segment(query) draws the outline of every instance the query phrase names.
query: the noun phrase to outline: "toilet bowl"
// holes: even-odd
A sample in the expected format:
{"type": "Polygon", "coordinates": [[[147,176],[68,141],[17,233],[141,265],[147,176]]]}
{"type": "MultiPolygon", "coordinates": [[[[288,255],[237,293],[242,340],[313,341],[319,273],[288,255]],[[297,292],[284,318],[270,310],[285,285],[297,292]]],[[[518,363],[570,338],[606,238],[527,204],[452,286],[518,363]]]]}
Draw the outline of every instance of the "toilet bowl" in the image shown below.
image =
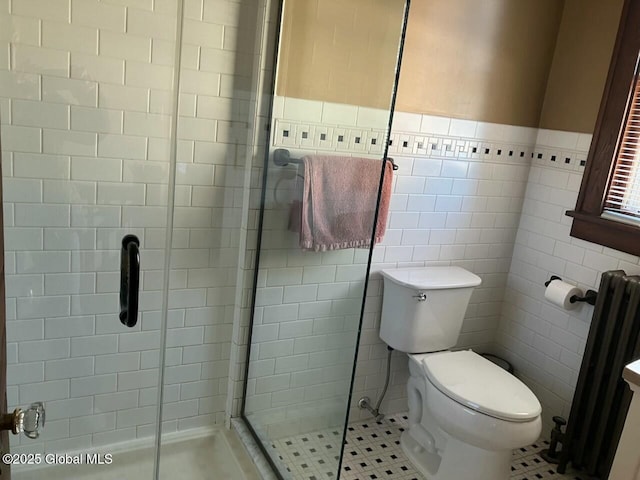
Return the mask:
{"type": "Polygon", "coordinates": [[[538,439],[541,431],[541,406],[534,394],[514,376],[472,351],[449,351],[457,342],[466,309],[474,287],[480,285],[480,278],[459,267],[427,267],[423,268],[383,270],[384,292],[380,336],[391,347],[409,354],[409,378],[407,386],[409,410],[409,429],[402,434],[400,446],[417,469],[430,480],[509,480],[512,450],[531,444],[538,439]]]}
{"type": "Polygon", "coordinates": [[[459,351],[418,355],[409,355],[410,375],[408,383],[409,413],[409,429],[402,434],[401,443],[404,452],[423,475],[432,480],[472,479],[477,480],[505,480],[509,478],[512,449],[529,445],[538,439],[541,431],[540,404],[531,391],[518,379],[472,351],[459,351]]]}

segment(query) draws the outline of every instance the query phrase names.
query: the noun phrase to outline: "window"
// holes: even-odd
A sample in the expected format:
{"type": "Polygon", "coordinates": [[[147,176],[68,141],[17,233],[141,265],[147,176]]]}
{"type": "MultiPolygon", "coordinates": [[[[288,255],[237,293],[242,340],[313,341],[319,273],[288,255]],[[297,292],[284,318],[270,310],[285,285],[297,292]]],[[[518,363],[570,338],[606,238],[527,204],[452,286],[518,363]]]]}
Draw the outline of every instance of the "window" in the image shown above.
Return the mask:
{"type": "Polygon", "coordinates": [[[634,222],[640,219],[640,174],[639,170],[640,162],[640,85],[638,81],[638,66],[634,76],[633,92],[628,105],[625,119],[616,154],[604,204],[604,213],[619,216],[622,220],[626,217],[634,222]]]}
{"type": "Polygon", "coordinates": [[[640,255],[640,73],[639,65],[640,41],[640,0],[626,0],[622,16],[599,114],[575,211],[566,212],[574,219],[570,235],[592,242],[636,255],[640,255]]]}

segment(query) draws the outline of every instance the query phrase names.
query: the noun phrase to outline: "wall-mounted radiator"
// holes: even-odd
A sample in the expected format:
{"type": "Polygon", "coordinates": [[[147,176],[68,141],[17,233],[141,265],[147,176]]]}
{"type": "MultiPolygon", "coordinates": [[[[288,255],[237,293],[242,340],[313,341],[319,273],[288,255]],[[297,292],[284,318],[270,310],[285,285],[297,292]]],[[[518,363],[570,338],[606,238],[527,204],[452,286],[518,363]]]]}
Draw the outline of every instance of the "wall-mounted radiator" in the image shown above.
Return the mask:
{"type": "Polygon", "coordinates": [[[624,365],[640,357],[640,276],[626,276],[625,271],[618,270],[603,273],[571,410],[557,472],[564,473],[568,463],[602,479],[606,479],[610,470],[632,396],[630,389],[622,377],[624,365]]]}

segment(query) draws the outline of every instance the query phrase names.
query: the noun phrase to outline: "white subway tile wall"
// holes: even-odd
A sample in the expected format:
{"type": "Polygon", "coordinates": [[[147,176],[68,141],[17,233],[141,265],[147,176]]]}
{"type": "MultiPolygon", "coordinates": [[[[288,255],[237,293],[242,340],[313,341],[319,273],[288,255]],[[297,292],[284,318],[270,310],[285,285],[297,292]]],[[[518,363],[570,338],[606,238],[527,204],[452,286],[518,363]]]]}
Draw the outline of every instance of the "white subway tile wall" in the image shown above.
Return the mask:
{"type": "MultiPolygon", "coordinates": [[[[384,381],[386,347],[378,335],[382,288],[381,269],[399,266],[460,265],[480,275],[484,282],[473,294],[458,346],[491,351],[501,312],[504,292],[536,137],[536,129],[474,122],[422,115],[395,113],[389,153],[399,167],[395,174],[388,228],[384,241],[375,248],[361,334],[351,412],[352,418],[367,416],[354,406],[361,396],[378,397],[384,381]]],[[[295,167],[272,167],[267,190],[263,239],[246,407],[267,431],[270,438],[301,432],[330,421],[339,426],[352,366],[368,250],[350,250],[320,253],[302,252],[297,246],[297,235],[287,231],[288,205],[296,174],[295,167]]],[[[380,158],[385,147],[386,111],[276,97],[272,148],[288,148],[294,157],[313,152],[331,152],[380,158]]],[[[406,355],[394,354],[391,387],[383,407],[391,413],[406,410],[406,355]]]]}
{"type": "MultiPolygon", "coordinates": [[[[169,170],[176,1],[124,0],[16,0],[1,3],[0,54],[0,116],[2,127],[7,285],[9,383],[8,394],[10,407],[42,399],[48,403],[47,428],[38,442],[14,439],[15,452],[81,448],[152,435],[155,418],[160,336],[159,332],[169,170]],[[133,330],[121,326],[117,317],[119,282],[119,241],[126,232],[138,235],[142,242],[141,320],[133,330]]],[[[175,224],[171,267],[164,432],[224,422],[236,293],[236,272],[241,252],[243,195],[252,81],[256,6],[229,0],[189,0],[185,2],[185,31],[180,106],[175,224]]]]}
{"type": "MultiPolygon", "coordinates": [[[[551,415],[568,415],[593,308],[584,305],[569,313],[557,309],[544,301],[544,282],[554,273],[584,289],[597,288],[601,271],[620,268],[630,273],[640,273],[640,258],[569,237],[570,220],[563,212],[574,207],[592,135],[467,121],[396,112],[389,153],[400,167],[396,173],[388,229],[384,242],[375,248],[354,387],[353,402],[365,395],[376,399],[384,381],[386,347],[378,337],[382,281],[376,272],[385,267],[454,264],[467,268],[484,278],[482,286],[473,294],[458,347],[468,347],[502,355],[514,364],[519,376],[533,389],[543,403],[545,432],[549,430],[551,415]]],[[[270,375],[280,382],[277,399],[267,390],[249,399],[249,406],[271,420],[270,434],[276,436],[304,430],[322,422],[314,418],[305,423],[295,419],[313,414],[312,395],[331,396],[332,385],[328,372],[335,366],[349,364],[351,348],[326,354],[327,344],[307,354],[295,350],[296,342],[306,345],[313,341],[316,322],[304,325],[309,310],[335,331],[351,332],[355,318],[331,318],[331,301],[346,296],[350,285],[342,275],[365,259],[349,252],[338,261],[319,254],[295,252],[295,238],[286,233],[287,180],[296,174],[283,168],[278,193],[274,193],[274,180],[267,193],[267,203],[280,203],[280,212],[267,211],[266,223],[285,235],[269,234],[258,293],[263,306],[257,309],[251,377],[270,375]],[[285,322],[296,322],[296,340],[280,333],[285,322]],[[268,284],[272,269],[283,289],[268,284]],[[286,267],[302,267],[302,282],[299,270],[290,269],[291,281],[286,285],[286,267]],[[283,374],[283,358],[296,368],[283,374]],[[285,256],[274,248],[290,248],[285,256]],[[289,385],[281,377],[289,374],[289,385]]],[[[385,129],[359,130],[360,109],[355,106],[325,104],[308,109],[313,115],[301,117],[303,110],[295,99],[277,99],[274,106],[275,126],[273,147],[287,147],[295,156],[316,151],[336,151],[379,156],[385,129]]],[[[406,356],[394,353],[391,387],[382,408],[391,413],[405,410],[406,356]]],[[[352,406],[352,419],[369,415],[352,406]]]]}
{"type": "Polygon", "coordinates": [[[542,403],[545,433],[552,429],[552,415],[568,416],[594,307],[582,303],[576,310],[567,311],[555,307],[544,299],[544,283],[553,274],[583,289],[598,289],[601,272],[619,268],[630,274],[640,274],[640,258],[605,247],[570,237],[571,218],[564,215],[566,211],[574,208],[592,135],[561,131],[539,130],[535,154],[528,181],[527,189],[506,288],[500,324],[496,338],[496,352],[512,362],[522,378],[534,391],[542,403]]]}

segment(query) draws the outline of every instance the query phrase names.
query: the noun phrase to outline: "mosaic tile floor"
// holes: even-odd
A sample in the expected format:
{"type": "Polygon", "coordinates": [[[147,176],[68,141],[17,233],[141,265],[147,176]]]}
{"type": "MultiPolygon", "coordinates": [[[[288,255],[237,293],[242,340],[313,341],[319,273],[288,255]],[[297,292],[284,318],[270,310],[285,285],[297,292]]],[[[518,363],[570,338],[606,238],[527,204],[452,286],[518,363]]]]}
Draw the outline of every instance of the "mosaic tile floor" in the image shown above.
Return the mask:
{"type": "MultiPolygon", "coordinates": [[[[424,480],[423,476],[416,471],[403,453],[400,444],[400,435],[407,427],[406,418],[403,414],[391,415],[382,422],[366,421],[349,424],[340,480],[368,480],[385,479],[408,480],[424,480]]],[[[335,480],[335,468],[338,460],[342,429],[330,429],[278,440],[271,445],[282,464],[286,464],[291,478],[297,480],[335,480]]],[[[535,480],[542,479],[565,480],[590,480],[589,478],[575,473],[562,475],[555,472],[554,466],[547,463],[539,456],[539,452],[548,446],[546,442],[541,442],[513,452],[511,480],[535,480]]]]}

